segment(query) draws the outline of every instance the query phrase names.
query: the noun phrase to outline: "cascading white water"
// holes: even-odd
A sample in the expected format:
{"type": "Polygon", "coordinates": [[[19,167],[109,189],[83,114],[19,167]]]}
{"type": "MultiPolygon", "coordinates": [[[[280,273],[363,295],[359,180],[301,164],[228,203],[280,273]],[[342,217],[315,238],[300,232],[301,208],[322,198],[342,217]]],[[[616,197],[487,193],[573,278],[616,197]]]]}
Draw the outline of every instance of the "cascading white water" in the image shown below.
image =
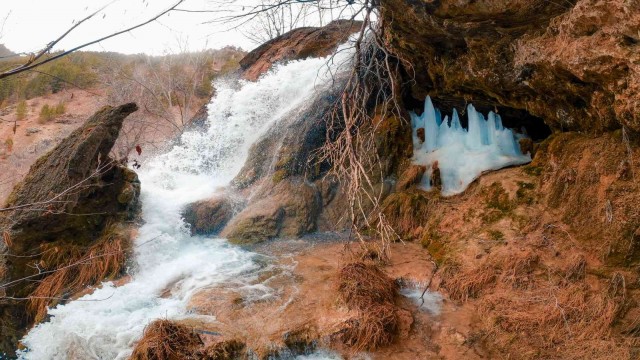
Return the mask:
{"type": "MultiPolygon", "coordinates": [[[[244,164],[250,146],[282,117],[294,111],[300,111],[316,91],[322,91],[332,84],[332,75],[349,62],[353,52],[343,46],[334,58],[318,58],[292,62],[276,67],[257,82],[242,82],[238,85],[231,82],[216,83],[217,94],[209,106],[209,126],[207,131],[189,131],[182,135],[180,142],[167,153],[148,161],[139,172],[141,182],[144,225],[139,229],[128,283],[118,287],[110,282],[104,283],[91,294],[49,310],[50,319],[31,330],[22,340],[27,349],[18,352],[21,359],[125,359],[130,355],[132,347],[148,323],[159,318],[178,319],[191,316],[186,309],[190,297],[202,288],[226,282],[241,282],[260,269],[258,255],[233,246],[225,240],[190,235],[180,215],[183,205],[211,195],[217,187],[227,184],[244,164]]],[[[330,354],[323,358],[335,358],[330,354]]]]}
{"type": "Polygon", "coordinates": [[[484,171],[495,170],[508,166],[525,164],[531,161],[531,154],[522,154],[519,145],[516,140],[523,135],[514,133],[511,129],[505,128],[499,115],[490,112],[487,119],[470,104],[467,108],[468,124],[468,130],[462,127],[457,111],[453,110],[451,122],[447,116],[443,119],[440,111],[434,107],[431,99],[427,95],[423,114],[419,116],[410,111],[413,133],[414,156],[413,163],[426,166],[427,170],[421,182],[421,187],[427,190],[431,189],[431,175],[435,166],[440,170],[443,195],[452,195],[464,191],[472,181],[479,177],[484,171]],[[418,129],[424,129],[424,142],[418,137],[418,129]]]}

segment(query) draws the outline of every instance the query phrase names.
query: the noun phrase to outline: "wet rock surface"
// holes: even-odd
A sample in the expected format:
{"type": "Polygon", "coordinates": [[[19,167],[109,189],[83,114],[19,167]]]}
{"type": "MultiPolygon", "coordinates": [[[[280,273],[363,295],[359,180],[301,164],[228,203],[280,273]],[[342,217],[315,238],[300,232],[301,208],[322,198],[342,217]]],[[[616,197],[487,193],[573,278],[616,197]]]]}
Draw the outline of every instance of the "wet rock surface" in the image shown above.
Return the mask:
{"type": "Polygon", "coordinates": [[[191,225],[191,233],[205,235],[218,233],[234,215],[234,203],[232,199],[224,195],[220,195],[210,199],[198,201],[188,205],[183,214],[186,222],[191,225]]]}
{"type": "Polygon", "coordinates": [[[316,230],[318,217],[322,208],[322,199],[319,190],[315,184],[305,183],[299,180],[283,180],[260,199],[252,202],[234,218],[224,230],[221,235],[236,243],[253,243],[267,240],[277,237],[296,237],[316,230]]]}
{"type": "MultiPolygon", "coordinates": [[[[189,305],[193,312],[207,316],[193,317],[181,323],[195,330],[201,337],[206,347],[240,341],[257,359],[267,359],[279,356],[289,358],[318,349],[331,349],[346,356],[354,355],[354,349],[341,340],[346,328],[365,319],[367,314],[349,306],[340,298],[338,287],[340,271],[346,264],[357,261],[360,248],[356,243],[333,242],[306,240],[279,240],[259,245],[254,249],[278,260],[256,273],[254,286],[240,286],[232,284],[202,290],[193,296],[189,305]],[[207,320],[209,316],[215,316],[215,321],[207,320]]],[[[395,294],[392,300],[397,307],[396,311],[398,327],[393,329],[394,342],[387,348],[378,348],[370,353],[377,359],[405,359],[428,358],[437,354],[433,347],[429,345],[432,335],[439,327],[437,314],[420,311],[417,303],[407,297],[395,294]]],[[[382,270],[393,284],[423,282],[428,274],[423,270],[429,266],[428,261],[419,254],[419,244],[397,244],[393,245],[393,257],[382,270]]]]}

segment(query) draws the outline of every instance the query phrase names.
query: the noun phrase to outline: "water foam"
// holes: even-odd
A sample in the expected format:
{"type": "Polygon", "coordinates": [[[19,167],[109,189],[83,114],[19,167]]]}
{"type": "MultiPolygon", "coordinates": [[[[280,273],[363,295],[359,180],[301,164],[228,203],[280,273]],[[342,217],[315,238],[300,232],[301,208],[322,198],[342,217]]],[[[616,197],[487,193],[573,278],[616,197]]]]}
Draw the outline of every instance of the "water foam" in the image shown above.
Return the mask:
{"type": "Polygon", "coordinates": [[[126,359],[146,325],[158,318],[180,319],[189,316],[187,305],[191,296],[202,288],[249,277],[261,268],[258,255],[230,245],[226,240],[191,236],[180,215],[183,205],[211,195],[217,187],[227,184],[239,170],[246,160],[250,146],[282,117],[294,111],[299,111],[316,91],[322,91],[331,84],[333,74],[350,59],[352,52],[342,48],[335,58],[316,58],[279,65],[256,82],[221,82],[216,84],[217,93],[210,105],[207,131],[188,131],[181,136],[179,143],[168,152],[148,161],[138,173],[142,183],[143,225],[136,240],[133,260],[129,272],[132,280],[118,288],[112,282],[105,282],[91,294],[49,310],[50,319],[32,329],[22,340],[27,349],[18,352],[21,359],[126,359]]]}

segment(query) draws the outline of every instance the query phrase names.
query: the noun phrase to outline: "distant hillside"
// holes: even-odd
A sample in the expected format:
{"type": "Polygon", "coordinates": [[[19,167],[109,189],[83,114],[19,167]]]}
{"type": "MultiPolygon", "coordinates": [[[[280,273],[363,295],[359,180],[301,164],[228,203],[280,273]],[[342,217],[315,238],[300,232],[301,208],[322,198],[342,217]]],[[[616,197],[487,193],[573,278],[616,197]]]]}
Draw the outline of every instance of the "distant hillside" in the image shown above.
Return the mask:
{"type": "MultiPolygon", "coordinates": [[[[162,56],[132,55],[104,52],[77,52],[37,68],[30,72],[0,80],[0,108],[14,104],[23,99],[29,99],[54,93],[67,89],[88,89],[101,88],[118,97],[129,97],[133,94],[126,91],[143,84],[143,91],[151,91],[156,98],[158,94],[168,95],[160,100],[171,105],[180,100],[180,92],[190,89],[195,89],[198,98],[208,99],[213,91],[211,81],[215,78],[237,69],[239,61],[245,54],[240,48],[228,47],[222,49],[162,56]]],[[[18,66],[26,61],[25,57],[16,56],[2,59],[2,57],[13,53],[0,44],[0,60],[2,67],[18,66]]],[[[134,100],[125,98],[117,100],[128,101],[134,100]]]]}
{"type": "Polygon", "coordinates": [[[4,57],[12,55],[16,54],[14,53],[10,50],[3,44],[0,44],[0,57],[4,57]]]}

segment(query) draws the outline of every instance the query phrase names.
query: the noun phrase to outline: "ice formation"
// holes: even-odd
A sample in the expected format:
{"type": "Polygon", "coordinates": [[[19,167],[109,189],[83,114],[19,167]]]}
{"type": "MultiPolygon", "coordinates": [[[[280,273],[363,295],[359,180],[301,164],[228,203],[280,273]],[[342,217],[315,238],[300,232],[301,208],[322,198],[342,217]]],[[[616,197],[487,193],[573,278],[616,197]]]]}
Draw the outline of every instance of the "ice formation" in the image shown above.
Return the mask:
{"type": "Polygon", "coordinates": [[[464,191],[470,183],[480,176],[484,171],[495,170],[508,166],[525,164],[531,161],[531,154],[523,154],[518,143],[518,139],[527,135],[516,134],[510,129],[504,127],[500,116],[493,112],[489,112],[487,119],[470,104],[467,108],[468,124],[467,130],[462,126],[457,111],[453,110],[451,119],[446,115],[443,120],[441,112],[433,104],[429,96],[426,97],[423,115],[419,116],[413,112],[410,112],[413,131],[413,140],[414,152],[413,163],[426,166],[427,170],[422,179],[420,186],[427,191],[433,186],[431,179],[435,169],[439,170],[443,195],[453,195],[464,191]]]}

